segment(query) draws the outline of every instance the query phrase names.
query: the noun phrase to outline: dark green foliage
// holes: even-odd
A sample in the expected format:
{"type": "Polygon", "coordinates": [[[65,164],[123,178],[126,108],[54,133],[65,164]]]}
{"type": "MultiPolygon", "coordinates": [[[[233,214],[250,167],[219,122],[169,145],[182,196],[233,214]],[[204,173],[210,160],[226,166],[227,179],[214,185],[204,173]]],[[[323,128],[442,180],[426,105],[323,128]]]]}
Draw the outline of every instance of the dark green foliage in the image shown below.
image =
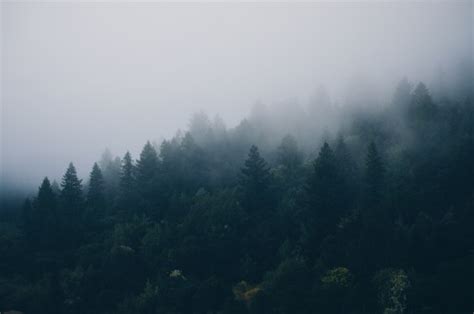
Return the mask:
{"type": "Polygon", "coordinates": [[[436,113],[437,108],[432,99],[427,88],[423,83],[419,83],[416,87],[414,91],[412,96],[411,107],[410,113],[412,114],[414,118],[423,121],[425,121],[433,118],[436,113]]]}
{"type": "Polygon", "coordinates": [[[407,111],[411,103],[411,96],[412,86],[405,77],[399,83],[396,89],[393,97],[392,104],[395,110],[400,111],[407,111]]]}
{"type": "MultiPolygon", "coordinates": [[[[92,168],[85,198],[74,166],[70,164],[59,187],[45,177],[35,198],[25,201],[22,209],[0,216],[0,312],[15,309],[28,313],[260,313],[398,313],[467,313],[472,310],[472,249],[474,245],[474,108],[469,101],[459,104],[445,99],[443,104],[432,98],[425,85],[419,84],[415,91],[405,79],[399,85],[390,106],[377,112],[359,113],[350,117],[340,129],[336,141],[329,132],[317,156],[311,154],[322,129],[313,122],[318,116],[317,106],[311,106],[310,126],[275,131],[272,125],[286,124],[290,112],[274,121],[269,110],[259,105],[249,119],[229,131],[217,119],[213,124],[203,113],[192,118],[191,131],[162,142],[159,152],[148,141],[135,164],[128,152],[121,161],[108,153],[92,168]],[[284,135],[291,131],[298,138],[284,135]]],[[[329,105],[329,99],[323,95],[317,100],[329,105]]],[[[328,106],[331,117],[337,116],[337,110],[328,106]]]]}
{"type": "Polygon", "coordinates": [[[317,158],[313,164],[313,170],[309,178],[307,186],[307,190],[309,201],[309,218],[313,224],[316,231],[321,236],[327,233],[330,229],[335,227],[339,219],[344,213],[346,204],[342,203],[345,192],[340,170],[339,170],[336,158],[328,143],[324,143],[317,158]]]}
{"type": "Polygon", "coordinates": [[[277,148],[278,154],[278,162],[284,166],[289,172],[295,171],[302,164],[303,158],[302,153],[299,151],[297,142],[295,138],[290,135],[286,135],[282,140],[281,145],[277,148]]]}
{"type": "Polygon", "coordinates": [[[62,245],[66,246],[70,245],[74,246],[78,244],[82,236],[83,228],[84,202],[82,187],[82,180],[78,179],[75,167],[72,163],[70,163],[62,179],[61,186],[59,219],[61,231],[61,239],[62,245]]]}
{"type": "Polygon", "coordinates": [[[87,206],[93,209],[98,210],[103,210],[105,206],[105,201],[104,180],[101,171],[97,163],[94,163],[93,168],[90,174],[90,176],[87,197],[87,206]]]}
{"type": "Polygon", "coordinates": [[[370,207],[374,207],[380,205],[384,195],[385,173],[385,167],[375,144],[376,143],[371,142],[368,147],[366,161],[366,170],[365,174],[366,192],[365,190],[366,205],[370,207]]]}
{"type": "Polygon", "coordinates": [[[271,177],[268,165],[260,155],[258,148],[254,145],[252,145],[249,152],[248,157],[244,164],[244,166],[241,170],[240,182],[239,183],[242,190],[243,197],[242,200],[243,206],[250,212],[254,212],[266,206],[268,201],[269,196],[268,195],[271,177]]]}
{"type": "Polygon", "coordinates": [[[158,168],[158,158],[157,153],[155,149],[148,140],[143,148],[136,166],[137,168],[137,180],[138,184],[149,189],[151,185],[152,185],[157,174],[158,168]]]}
{"type": "Polygon", "coordinates": [[[70,163],[65,174],[62,179],[61,186],[61,192],[60,196],[61,202],[62,207],[76,217],[80,214],[78,211],[82,208],[84,200],[83,201],[82,186],[82,180],[78,179],[75,167],[72,163],[70,163]]]}
{"type": "Polygon", "coordinates": [[[126,217],[133,216],[133,210],[137,204],[138,199],[138,195],[136,177],[136,170],[130,153],[128,151],[124,156],[122,162],[120,178],[119,187],[119,194],[117,198],[118,206],[120,212],[126,217]]]}

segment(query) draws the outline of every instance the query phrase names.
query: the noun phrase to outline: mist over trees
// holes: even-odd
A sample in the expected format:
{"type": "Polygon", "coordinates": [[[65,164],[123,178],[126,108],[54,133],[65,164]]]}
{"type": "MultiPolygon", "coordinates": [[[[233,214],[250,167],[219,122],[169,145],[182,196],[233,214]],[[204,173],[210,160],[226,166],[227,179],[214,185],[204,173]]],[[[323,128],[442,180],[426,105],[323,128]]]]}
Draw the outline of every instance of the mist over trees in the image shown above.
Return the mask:
{"type": "Polygon", "coordinates": [[[324,87],[320,87],[306,107],[290,102],[273,106],[257,103],[249,116],[233,128],[227,128],[220,117],[210,118],[203,112],[193,114],[187,130],[159,143],[147,142],[139,155],[113,156],[108,150],[92,168],[89,178],[79,179],[73,162],[68,165],[59,185],[45,177],[34,197],[25,200],[23,206],[4,213],[0,233],[0,311],[15,309],[30,313],[395,313],[465,313],[473,309],[472,249],[474,244],[474,112],[471,74],[467,73],[455,83],[440,84],[432,89],[422,82],[414,84],[403,78],[394,88],[393,97],[382,102],[365,90],[349,99],[345,107],[334,103],[324,87]]]}

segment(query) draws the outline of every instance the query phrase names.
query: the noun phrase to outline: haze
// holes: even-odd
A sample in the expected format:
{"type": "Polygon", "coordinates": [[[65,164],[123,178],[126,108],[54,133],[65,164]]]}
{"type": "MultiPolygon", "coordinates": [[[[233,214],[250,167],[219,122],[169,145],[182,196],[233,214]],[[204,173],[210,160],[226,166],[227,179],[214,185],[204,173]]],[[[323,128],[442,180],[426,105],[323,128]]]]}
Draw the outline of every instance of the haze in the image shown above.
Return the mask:
{"type": "Polygon", "coordinates": [[[230,128],[246,116],[257,101],[270,105],[289,100],[304,105],[319,85],[324,85],[336,102],[343,105],[348,84],[356,77],[362,77],[367,84],[384,96],[390,95],[397,81],[405,76],[415,82],[421,80],[429,83],[439,71],[456,66],[459,60],[472,57],[472,1],[449,3],[438,2],[394,3],[258,3],[206,3],[101,3],[2,3],[1,95],[2,117],[2,182],[17,186],[36,186],[44,176],[59,179],[70,160],[74,162],[81,176],[85,177],[106,147],[121,157],[129,149],[135,157],[148,139],[159,143],[161,139],[171,137],[179,129],[186,129],[191,114],[203,110],[211,116],[219,114],[230,128]]]}

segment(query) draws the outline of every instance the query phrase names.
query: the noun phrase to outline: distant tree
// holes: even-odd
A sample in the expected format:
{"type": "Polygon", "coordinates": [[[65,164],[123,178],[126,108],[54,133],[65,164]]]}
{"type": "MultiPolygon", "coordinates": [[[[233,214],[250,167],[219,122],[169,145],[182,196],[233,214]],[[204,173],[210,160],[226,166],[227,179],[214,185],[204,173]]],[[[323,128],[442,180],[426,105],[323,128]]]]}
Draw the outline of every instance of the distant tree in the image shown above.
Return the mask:
{"type": "Polygon", "coordinates": [[[56,196],[59,196],[61,194],[61,190],[60,186],[56,180],[53,180],[52,185],[51,183],[51,187],[56,196]]]}
{"type": "Polygon", "coordinates": [[[345,177],[351,177],[356,176],[357,166],[348,148],[343,136],[339,136],[337,140],[336,147],[334,152],[336,160],[338,164],[338,168],[340,169],[340,173],[345,177]]]}
{"type": "Polygon", "coordinates": [[[103,176],[104,182],[104,190],[107,201],[111,203],[115,198],[119,190],[120,175],[121,167],[121,160],[118,156],[114,157],[110,150],[106,149],[103,154],[98,164],[103,176]]]}
{"type": "Polygon", "coordinates": [[[429,120],[433,118],[437,110],[436,106],[433,101],[426,85],[420,82],[416,87],[413,93],[411,101],[411,113],[415,119],[423,121],[429,120]]]}
{"type": "Polygon", "coordinates": [[[136,191],[136,181],[135,170],[132,159],[131,154],[127,151],[123,158],[122,163],[120,181],[120,191],[119,198],[122,202],[126,202],[128,205],[132,205],[127,202],[132,200],[134,195],[136,191]]]}
{"type": "Polygon", "coordinates": [[[141,152],[139,160],[136,163],[136,181],[138,194],[141,196],[142,204],[141,211],[145,211],[149,214],[156,214],[156,204],[161,201],[162,193],[157,193],[160,185],[158,179],[159,159],[156,151],[152,144],[148,141],[141,152]]]}
{"type": "Polygon", "coordinates": [[[36,199],[36,204],[38,208],[43,209],[49,209],[54,210],[56,207],[56,196],[53,190],[49,180],[47,177],[45,177],[39,189],[37,198],[36,199]]]}
{"type": "Polygon", "coordinates": [[[67,170],[62,179],[61,186],[61,192],[60,199],[61,197],[62,206],[72,211],[77,210],[82,207],[83,203],[82,184],[82,180],[78,179],[76,170],[72,162],[68,166],[67,170]]]}
{"type": "Polygon", "coordinates": [[[194,113],[189,123],[189,132],[198,144],[201,145],[209,143],[214,140],[214,134],[211,122],[207,114],[203,112],[194,113]]]}
{"type": "Polygon", "coordinates": [[[366,193],[365,191],[367,205],[371,207],[379,205],[382,200],[384,191],[385,171],[385,166],[374,142],[369,144],[367,153],[366,162],[366,171],[365,175],[366,189],[366,193]]]}
{"type": "Polygon", "coordinates": [[[313,164],[313,170],[309,178],[307,186],[307,191],[309,198],[309,203],[311,214],[316,224],[320,230],[317,232],[326,232],[331,228],[335,226],[343,211],[343,204],[341,198],[342,192],[344,194],[342,182],[336,159],[333,152],[328,143],[325,142],[313,164]]]}
{"type": "Polygon", "coordinates": [[[409,106],[411,102],[411,98],[412,86],[406,78],[403,78],[398,84],[396,88],[395,92],[393,96],[392,104],[396,109],[404,111],[408,110],[409,106]]]}
{"type": "Polygon", "coordinates": [[[94,163],[93,168],[90,174],[89,186],[87,196],[87,203],[88,207],[97,210],[105,210],[105,200],[104,181],[103,177],[102,172],[97,163],[94,163]]]}
{"type": "Polygon", "coordinates": [[[76,169],[71,161],[62,179],[60,200],[61,206],[60,220],[62,231],[65,235],[63,245],[67,246],[72,244],[76,244],[79,240],[82,229],[82,220],[84,204],[82,185],[82,180],[78,179],[76,169]]]}
{"type": "Polygon", "coordinates": [[[29,202],[24,204],[27,232],[30,237],[30,243],[37,249],[43,248],[51,245],[54,240],[54,230],[58,225],[56,210],[56,196],[47,177],[45,177],[38,190],[38,194],[35,199],[32,206],[29,202]]]}
{"type": "Polygon", "coordinates": [[[341,204],[342,202],[345,210],[350,210],[356,200],[359,190],[357,184],[358,176],[358,172],[357,165],[353,158],[349,149],[346,144],[343,136],[340,136],[337,141],[335,150],[334,152],[341,180],[341,184],[343,185],[343,189],[341,189],[341,204]]]}
{"type": "Polygon", "coordinates": [[[54,194],[49,178],[45,177],[39,189],[37,197],[34,204],[34,212],[33,218],[35,226],[34,229],[38,231],[35,236],[39,246],[45,246],[52,245],[55,240],[56,233],[58,226],[57,203],[55,192],[54,194]]]}
{"type": "Polygon", "coordinates": [[[277,150],[278,152],[278,162],[284,166],[290,171],[293,171],[302,164],[302,154],[298,148],[298,144],[296,140],[293,136],[288,134],[282,140],[280,145],[277,150]]]}
{"type": "Polygon", "coordinates": [[[157,173],[158,167],[158,158],[157,153],[155,149],[149,141],[145,145],[140,155],[140,159],[137,162],[137,180],[139,185],[143,187],[147,185],[151,184],[157,173]]]}
{"type": "Polygon", "coordinates": [[[264,206],[268,198],[268,193],[271,177],[269,169],[265,160],[261,157],[257,146],[253,145],[250,149],[247,160],[245,161],[244,166],[241,170],[240,182],[240,186],[243,192],[243,206],[250,211],[256,211],[260,206],[264,206]]]}

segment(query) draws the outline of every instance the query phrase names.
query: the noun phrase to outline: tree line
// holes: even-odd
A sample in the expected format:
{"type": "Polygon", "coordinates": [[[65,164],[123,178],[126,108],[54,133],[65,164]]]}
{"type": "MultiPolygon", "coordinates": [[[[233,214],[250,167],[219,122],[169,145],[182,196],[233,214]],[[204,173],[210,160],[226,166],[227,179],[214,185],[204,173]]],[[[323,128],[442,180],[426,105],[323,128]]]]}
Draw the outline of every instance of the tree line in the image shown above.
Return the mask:
{"type": "Polygon", "coordinates": [[[0,310],[16,309],[29,313],[389,313],[464,313],[472,310],[473,290],[472,258],[474,239],[474,111],[470,97],[460,101],[436,101],[422,82],[414,88],[405,80],[398,85],[390,105],[377,112],[355,114],[333,135],[314,135],[315,154],[294,135],[284,135],[277,146],[268,145],[271,129],[263,129],[257,118],[245,120],[233,130],[227,130],[219,120],[211,122],[201,114],[195,116],[188,131],[158,145],[147,141],[136,161],[128,151],[121,159],[105,154],[101,161],[93,165],[89,178],[84,183],[78,176],[73,163],[69,165],[59,185],[44,178],[35,197],[26,200],[18,214],[0,224],[0,310]]]}

